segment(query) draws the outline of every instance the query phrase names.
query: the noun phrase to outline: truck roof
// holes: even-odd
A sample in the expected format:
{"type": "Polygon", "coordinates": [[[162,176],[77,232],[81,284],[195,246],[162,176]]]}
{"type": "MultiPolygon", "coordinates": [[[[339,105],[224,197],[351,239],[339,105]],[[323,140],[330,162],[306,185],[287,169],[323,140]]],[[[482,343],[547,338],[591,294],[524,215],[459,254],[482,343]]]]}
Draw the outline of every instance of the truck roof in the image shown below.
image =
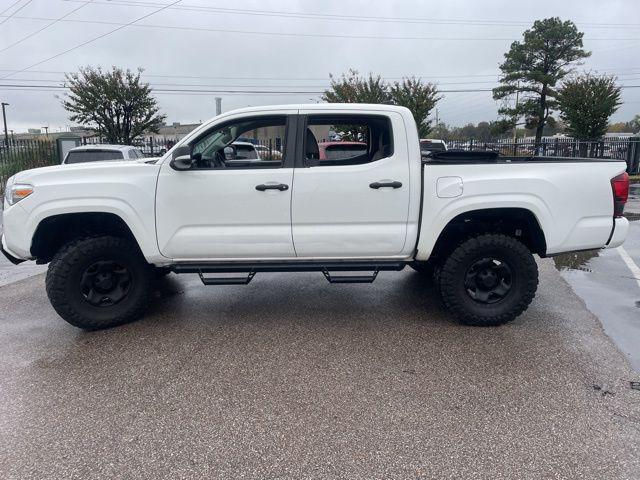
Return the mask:
{"type": "Polygon", "coordinates": [[[403,113],[409,111],[404,107],[394,105],[380,104],[352,103],[314,103],[310,104],[294,104],[272,105],[246,107],[225,112],[222,116],[232,114],[267,111],[282,110],[297,110],[301,109],[308,110],[320,110],[324,111],[331,110],[352,110],[356,111],[361,110],[377,110],[382,111],[403,113]]]}

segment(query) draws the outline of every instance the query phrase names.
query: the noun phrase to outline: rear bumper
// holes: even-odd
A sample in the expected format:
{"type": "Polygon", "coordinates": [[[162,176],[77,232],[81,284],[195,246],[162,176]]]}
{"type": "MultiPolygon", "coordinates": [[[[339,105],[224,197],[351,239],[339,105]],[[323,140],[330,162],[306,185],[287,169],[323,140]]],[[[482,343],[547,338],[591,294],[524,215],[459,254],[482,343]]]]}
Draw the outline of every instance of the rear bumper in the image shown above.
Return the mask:
{"type": "Polygon", "coordinates": [[[3,235],[0,235],[0,250],[5,257],[12,263],[16,265],[25,261],[25,260],[19,258],[15,255],[10,252],[6,246],[6,243],[3,235]]]}
{"type": "Polygon", "coordinates": [[[627,236],[629,228],[629,222],[626,218],[622,217],[620,218],[614,218],[614,224],[613,231],[610,239],[605,248],[615,248],[623,244],[627,236]]]}

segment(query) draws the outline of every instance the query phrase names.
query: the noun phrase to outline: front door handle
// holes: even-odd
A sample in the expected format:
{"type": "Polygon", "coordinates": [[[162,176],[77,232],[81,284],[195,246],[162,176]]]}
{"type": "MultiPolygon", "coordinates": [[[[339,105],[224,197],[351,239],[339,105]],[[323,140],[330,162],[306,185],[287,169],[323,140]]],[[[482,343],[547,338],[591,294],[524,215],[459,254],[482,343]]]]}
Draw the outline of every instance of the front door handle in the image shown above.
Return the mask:
{"type": "Polygon", "coordinates": [[[286,184],[279,183],[281,184],[272,183],[274,184],[261,184],[256,186],[255,189],[259,191],[274,190],[284,191],[288,190],[289,186],[286,184]]]}
{"type": "Polygon", "coordinates": [[[382,182],[374,182],[369,185],[369,187],[373,189],[377,189],[386,187],[390,187],[395,189],[400,188],[402,187],[402,183],[398,181],[384,181],[382,182]]]}

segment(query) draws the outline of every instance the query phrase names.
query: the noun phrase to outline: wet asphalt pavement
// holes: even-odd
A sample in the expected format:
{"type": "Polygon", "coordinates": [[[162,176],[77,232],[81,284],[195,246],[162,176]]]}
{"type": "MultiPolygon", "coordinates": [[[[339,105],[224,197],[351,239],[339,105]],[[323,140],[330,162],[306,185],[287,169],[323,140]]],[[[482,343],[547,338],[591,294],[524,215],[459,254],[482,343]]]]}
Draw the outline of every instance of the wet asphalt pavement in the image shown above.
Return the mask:
{"type": "Polygon", "coordinates": [[[582,478],[631,479],[640,473],[640,391],[630,389],[630,382],[640,379],[603,331],[599,322],[556,271],[551,260],[543,260],[540,291],[530,309],[512,324],[498,328],[471,328],[453,323],[441,309],[430,283],[414,271],[383,272],[373,285],[329,285],[320,274],[263,274],[246,287],[204,287],[194,275],[164,279],[150,314],[140,322],[106,331],[85,333],[61,321],[48,304],[41,275],[0,287],[0,479],[57,478],[518,478],[582,478]]]}
{"type": "Polygon", "coordinates": [[[640,184],[634,184],[631,189],[629,201],[625,209],[630,223],[630,231],[622,249],[617,249],[583,252],[568,254],[553,258],[562,275],[586,304],[589,310],[598,316],[606,332],[627,356],[635,369],[640,373],[640,276],[638,272],[640,268],[640,184]]]}
{"type": "MultiPolygon", "coordinates": [[[[631,389],[630,382],[640,380],[627,361],[640,367],[640,287],[616,249],[541,260],[541,288],[531,308],[512,324],[491,330],[465,327],[453,323],[439,305],[430,282],[410,270],[397,273],[384,272],[373,285],[330,285],[318,274],[262,274],[246,287],[203,287],[195,276],[170,276],[161,283],[152,310],[143,321],[107,331],[86,333],[67,325],[51,309],[44,293],[43,267],[30,264],[12,267],[0,259],[0,478],[492,478],[640,478],[640,391],[631,389]]],[[[625,252],[640,265],[640,221],[633,221],[625,252]]],[[[640,212],[639,187],[627,210],[640,212]]]]}

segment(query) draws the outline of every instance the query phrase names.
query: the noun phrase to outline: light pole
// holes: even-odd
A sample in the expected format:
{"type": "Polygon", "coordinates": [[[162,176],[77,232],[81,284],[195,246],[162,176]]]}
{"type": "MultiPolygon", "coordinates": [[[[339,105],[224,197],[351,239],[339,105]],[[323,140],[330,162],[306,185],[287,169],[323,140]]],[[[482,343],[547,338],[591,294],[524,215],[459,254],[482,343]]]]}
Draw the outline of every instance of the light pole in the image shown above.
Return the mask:
{"type": "Polygon", "coordinates": [[[45,130],[45,136],[49,137],[48,136],[48,132],[49,128],[50,127],[46,126],[41,127],[45,130]]]}
{"type": "Polygon", "coordinates": [[[2,112],[4,125],[4,131],[6,148],[8,149],[9,147],[9,141],[7,125],[5,107],[10,105],[8,103],[4,102],[1,103],[2,108],[2,112]]]}

